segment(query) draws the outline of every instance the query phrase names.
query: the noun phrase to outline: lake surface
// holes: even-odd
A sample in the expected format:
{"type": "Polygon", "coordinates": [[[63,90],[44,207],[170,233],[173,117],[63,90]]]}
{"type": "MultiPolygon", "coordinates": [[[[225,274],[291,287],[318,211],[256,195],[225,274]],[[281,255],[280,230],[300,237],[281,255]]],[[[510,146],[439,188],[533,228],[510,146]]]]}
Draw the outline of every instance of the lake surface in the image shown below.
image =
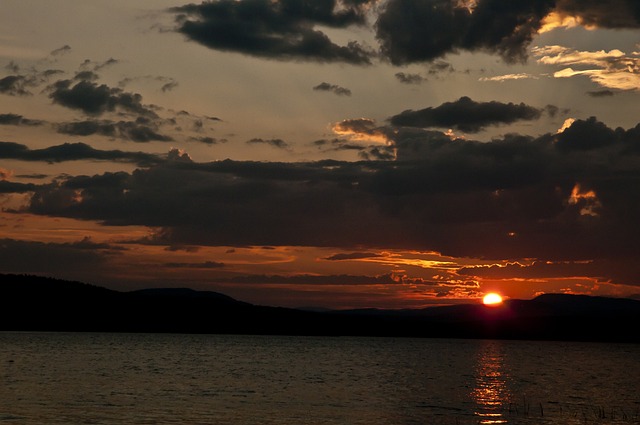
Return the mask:
{"type": "Polygon", "coordinates": [[[615,344],[481,340],[327,337],[66,333],[0,333],[0,424],[278,424],[362,424],[373,425],[424,424],[640,424],[640,344],[615,344]]]}

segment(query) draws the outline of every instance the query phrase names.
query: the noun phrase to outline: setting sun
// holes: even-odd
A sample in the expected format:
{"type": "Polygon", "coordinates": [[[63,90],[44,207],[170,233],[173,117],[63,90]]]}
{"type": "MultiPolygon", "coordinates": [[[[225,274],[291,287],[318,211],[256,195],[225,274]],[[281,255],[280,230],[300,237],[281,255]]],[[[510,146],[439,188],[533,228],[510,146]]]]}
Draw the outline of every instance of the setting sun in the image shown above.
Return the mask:
{"type": "Polygon", "coordinates": [[[483,304],[488,305],[498,305],[502,303],[502,298],[499,294],[495,293],[489,293],[483,297],[483,304]]]}

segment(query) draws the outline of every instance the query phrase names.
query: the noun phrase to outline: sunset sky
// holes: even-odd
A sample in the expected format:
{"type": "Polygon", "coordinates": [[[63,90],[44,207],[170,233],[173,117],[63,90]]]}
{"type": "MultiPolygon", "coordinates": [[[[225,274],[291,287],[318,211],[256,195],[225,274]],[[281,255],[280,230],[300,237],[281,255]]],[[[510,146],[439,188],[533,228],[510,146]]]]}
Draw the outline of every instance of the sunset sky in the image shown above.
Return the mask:
{"type": "Polygon", "coordinates": [[[150,287],[183,287],[220,292],[258,305],[401,308],[480,301],[488,291],[523,300],[549,292],[632,297],[640,297],[640,2],[633,0],[226,0],[187,4],[176,0],[135,0],[85,1],[2,0],[0,32],[0,272],[35,274],[76,280],[124,291],[150,287]]]}

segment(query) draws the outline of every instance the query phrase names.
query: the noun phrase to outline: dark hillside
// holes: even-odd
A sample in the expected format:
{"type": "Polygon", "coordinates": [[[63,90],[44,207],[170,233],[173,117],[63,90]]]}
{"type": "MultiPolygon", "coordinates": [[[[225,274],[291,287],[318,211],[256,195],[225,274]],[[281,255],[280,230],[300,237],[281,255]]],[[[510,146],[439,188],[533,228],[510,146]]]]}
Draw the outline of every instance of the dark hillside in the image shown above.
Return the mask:
{"type": "Polygon", "coordinates": [[[640,300],[553,294],[543,295],[531,300],[509,300],[497,308],[476,304],[455,305],[415,310],[393,310],[309,311],[252,305],[215,292],[197,291],[185,288],[149,289],[130,292],[120,292],[78,282],[71,282],[42,277],[17,275],[0,275],[0,331],[86,331],[265,334],[313,335],[342,335],[471,338],[528,339],[640,342],[637,326],[640,321],[640,300]]]}

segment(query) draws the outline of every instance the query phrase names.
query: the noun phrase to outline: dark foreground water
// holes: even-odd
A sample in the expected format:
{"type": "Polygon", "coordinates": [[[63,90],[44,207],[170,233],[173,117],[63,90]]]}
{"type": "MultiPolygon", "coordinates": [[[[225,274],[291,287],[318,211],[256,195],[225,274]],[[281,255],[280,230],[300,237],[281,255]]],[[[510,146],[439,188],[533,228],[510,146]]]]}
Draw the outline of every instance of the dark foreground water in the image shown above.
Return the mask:
{"type": "Polygon", "coordinates": [[[15,424],[328,424],[531,424],[640,424],[640,345],[479,340],[194,335],[33,333],[0,333],[0,423],[15,424]]]}

